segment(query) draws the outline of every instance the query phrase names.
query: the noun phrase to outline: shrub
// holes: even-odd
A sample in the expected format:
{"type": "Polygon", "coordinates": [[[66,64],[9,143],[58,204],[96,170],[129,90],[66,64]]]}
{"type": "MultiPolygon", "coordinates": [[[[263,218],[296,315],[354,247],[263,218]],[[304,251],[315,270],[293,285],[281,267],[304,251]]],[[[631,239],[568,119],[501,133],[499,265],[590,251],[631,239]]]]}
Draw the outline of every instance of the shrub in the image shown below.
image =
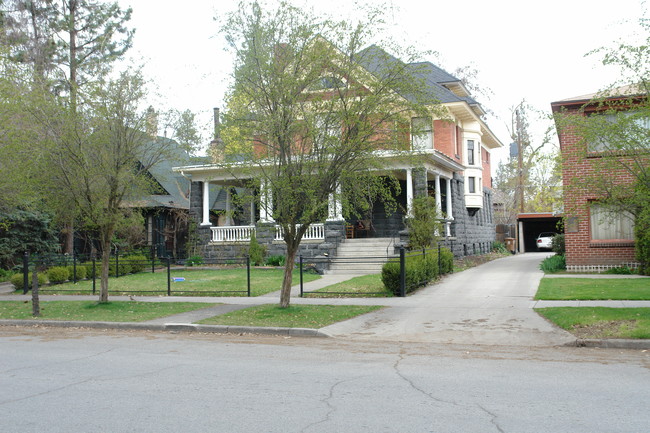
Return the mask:
{"type": "Polygon", "coordinates": [[[505,244],[506,243],[495,241],[492,245],[492,251],[497,253],[504,254],[511,252],[507,249],[507,248],[505,244]]]}
{"type": "MultiPolygon", "coordinates": [[[[78,264],[76,267],[76,279],[78,280],[85,279],[87,274],[87,270],[85,266],[78,264]]],[[[69,278],[67,279],[72,280],[75,278],[75,267],[73,266],[68,266],[69,278]]]]}
{"type": "Polygon", "coordinates": [[[266,264],[269,266],[284,266],[286,261],[286,257],[283,255],[271,255],[273,256],[269,256],[266,260],[266,264]]]}
{"type": "Polygon", "coordinates": [[[248,252],[250,259],[251,264],[257,266],[264,264],[264,257],[266,253],[266,248],[259,243],[256,238],[255,231],[252,232],[248,252]]]}
{"type": "MultiPolygon", "coordinates": [[[[84,267],[87,279],[88,278],[93,278],[93,263],[91,262],[85,262],[80,265],[78,265],[77,269],[78,271],[79,267],[84,267]]],[[[95,266],[95,270],[97,274],[98,278],[101,272],[101,262],[96,262],[95,266]]]]}
{"type": "Polygon", "coordinates": [[[69,267],[59,266],[48,269],[47,274],[48,279],[50,283],[55,284],[62,283],[66,281],[70,278],[70,272],[68,268],[69,267]]]}
{"type": "MultiPolygon", "coordinates": [[[[440,258],[440,266],[443,272],[438,267],[438,255],[434,251],[425,255],[411,255],[406,257],[405,281],[407,294],[430,281],[436,279],[439,275],[450,272],[453,268],[453,254],[448,249],[442,248],[440,258]]],[[[382,268],[381,278],[385,288],[391,291],[397,296],[400,294],[400,264],[398,260],[392,260],[385,264],[382,268]]]]}
{"type": "Polygon", "coordinates": [[[16,273],[15,271],[11,270],[0,269],[0,281],[9,281],[12,276],[16,273]]]}
{"type": "Polygon", "coordinates": [[[185,262],[186,266],[198,266],[203,264],[204,262],[203,257],[196,255],[195,256],[189,257],[185,262]]]}
{"type": "Polygon", "coordinates": [[[124,258],[124,260],[127,260],[130,265],[132,273],[136,273],[144,271],[147,265],[147,260],[146,256],[142,255],[132,255],[124,258]]]}
{"type": "Polygon", "coordinates": [[[565,254],[565,235],[563,234],[558,234],[552,238],[551,247],[552,251],[556,253],[557,255],[561,255],[564,256],[565,254]]]}
{"type": "Polygon", "coordinates": [[[620,267],[610,268],[603,272],[605,274],[620,274],[622,275],[633,274],[636,272],[635,271],[626,266],[622,266],[620,267]]]}
{"type": "Polygon", "coordinates": [[[561,255],[553,255],[543,260],[540,265],[541,270],[547,273],[552,273],[557,272],[562,270],[566,270],[566,265],[565,256],[561,255]]]}
{"type": "MultiPolygon", "coordinates": [[[[10,282],[12,283],[16,290],[23,290],[23,280],[24,276],[23,273],[16,273],[10,278],[10,282]]],[[[47,281],[47,276],[42,272],[38,274],[38,280],[39,286],[45,285],[47,281]]],[[[28,282],[30,289],[31,287],[32,272],[30,272],[28,275],[28,282]]]]}

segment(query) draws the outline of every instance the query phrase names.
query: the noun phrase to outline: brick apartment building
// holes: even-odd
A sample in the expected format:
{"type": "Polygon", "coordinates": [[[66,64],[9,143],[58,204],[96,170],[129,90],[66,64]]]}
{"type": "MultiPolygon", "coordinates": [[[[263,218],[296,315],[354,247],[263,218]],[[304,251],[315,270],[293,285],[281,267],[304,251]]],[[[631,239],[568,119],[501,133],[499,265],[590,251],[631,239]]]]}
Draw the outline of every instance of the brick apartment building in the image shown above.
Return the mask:
{"type": "Polygon", "coordinates": [[[558,123],[558,133],[563,161],[563,177],[567,271],[593,271],[600,272],[614,267],[627,266],[635,267],[634,220],[632,215],[626,212],[613,213],[598,203],[603,197],[603,188],[599,187],[599,182],[606,182],[619,188],[631,188],[636,178],[621,162],[630,162],[623,152],[616,152],[613,156],[611,149],[607,149],[607,144],[596,137],[586,138],[581,135],[573,122],[562,122],[574,116],[588,117],[602,114],[604,120],[612,122],[613,116],[610,110],[614,109],[620,112],[634,112],[634,102],[645,96],[631,95],[631,86],[616,89],[604,98],[599,94],[592,94],[575,97],[551,103],[552,110],[558,123]]]}

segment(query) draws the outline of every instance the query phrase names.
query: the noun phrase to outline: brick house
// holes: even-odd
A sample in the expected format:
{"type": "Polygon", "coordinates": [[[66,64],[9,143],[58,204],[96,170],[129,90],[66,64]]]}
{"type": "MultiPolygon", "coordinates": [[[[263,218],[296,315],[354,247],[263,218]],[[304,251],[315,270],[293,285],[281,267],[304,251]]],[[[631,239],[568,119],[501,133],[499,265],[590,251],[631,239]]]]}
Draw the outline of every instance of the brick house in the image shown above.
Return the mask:
{"type": "MultiPolygon", "coordinates": [[[[306,234],[301,245],[301,254],[306,257],[326,255],[333,257],[341,254],[339,245],[354,243],[372,243],[372,250],[392,253],[393,248],[407,244],[408,234],[405,230],[404,220],[414,197],[429,195],[435,198],[436,205],[444,216],[442,242],[458,256],[489,252],[496,235],[492,211],[492,192],[490,152],[503,145],[483,120],[484,112],[459,79],[429,62],[412,64],[414,69],[446,112],[445,118],[415,117],[411,119],[411,131],[406,138],[408,150],[417,157],[417,164],[412,159],[382,151],[383,168],[399,180],[401,190],[397,199],[399,206],[396,212],[389,215],[379,203],[366,218],[372,222],[372,231],[363,234],[360,240],[351,228],[355,223],[354,219],[344,219],[340,200],[334,195],[330,198],[328,218],[320,224],[314,224],[306,234]]],[[[196,220],[204,256],[231,256],[241,252],[250,239],[250,234],[255,230],[257,240],[267,245],[269,254],[283,254],[284,247],[279,226],[275,225],[270,212],[270,197],[264,194],[247,209],[240,209],[240,224],[235,225],[229,220],[223,227],[211,224],[210,185],[219,185],[226,191],[226,208],[231,210],[231,190],[238,185],[231,166],[208,164],[204,165],[177,167],[173,169],[191,179],[190,212],[196,220]]],[[[382,54],[371,58],[389,58],[391,62],[400,62],[376,46],[367,49],[382,54]]],[[[375,65],[361,65],[369,70],[375,65]]]]}
{"type": "Polygon", "coordinates": [[[603,120],[613,122],[612,110],[621,113],[634,112],[634,104],[644,99],[644,95],[634,95],[633,86],[625,86],[614,90],[605,96],[601,94],[588,94],[551,103],[552,110],[556,118],[563,163],[563,177],[566,255],[567,271],[603,271],[610,268],[624,266],[635,267],[634,217],[626,212],[613,213],[598,203],[604,193],[600,183],[605,182],[621,191],[631,190],[636,177],[623,164],[634,161],[621,151],[614,152],[597,137],[584,138],[575,125],[590,116],[602,116],[603,120]],[[576,124],[574,116],[579,116],[576,124]]]}

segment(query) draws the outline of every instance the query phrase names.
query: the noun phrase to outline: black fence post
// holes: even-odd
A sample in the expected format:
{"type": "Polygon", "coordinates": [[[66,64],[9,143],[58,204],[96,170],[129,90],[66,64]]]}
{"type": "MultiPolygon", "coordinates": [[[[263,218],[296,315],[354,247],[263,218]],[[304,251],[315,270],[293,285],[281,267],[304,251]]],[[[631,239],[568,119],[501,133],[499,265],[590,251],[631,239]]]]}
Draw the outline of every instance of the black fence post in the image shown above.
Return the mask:
{"type": "Polygon", "coordinates": [[[23,290],[23,294],[27,294],[29,287],[29,253],[26,251],[23,256],[23,284],[24,282],[23,290]]]}
{"type": "Polygon", "coordinates": [[[116,271],[116,278],[119,278],[119,251],[117,247],[116,246],[115,258],[115,262],[116,268],[115,273],[116,271]]]}
{"type": "Polygon", "coordinates": [[[405,297],[406,293],[406,275],[405,265],[406,267],[405,258],[405,251],[404,247],[400,247],[400,297],[405,297]]]}
{"type": "Polygon", "coordinates": [[[153,244],[150,251],[151,259],[151,272],[154,273],[155,273],[155,252],[153,244]]]}
{"type": "Polygon", "coordinates": [[[73,283],[77,284],[77,269],[76,265],[77,265],[76,259],[76,255],[73,251],[72,258],[73,256],[73,283]]]}
{"type": "Polygon", "coordinates": [[[93,255],[92,260],[92,292],[94,296],[96,293],[96,259],[93,255]]]}
{"type": "Polygon", "coordinates": [[[299,265],[300,285],[300,297],[303,297],[304,290],[303,285],[303,259],[302,255],[299,255],[299,265]]]}
{"type": "Polygon", "coordinates": [[[251,295],[251,274],[250,259],[250,255],[246,255],[247,276],[247,296],[250,297],[251,295]]]}
{"type": "Polygon", "coordinates": [[[171,296],[171,258],[169,257],[167,257],[167,295],[170,296],[171,296]]]}

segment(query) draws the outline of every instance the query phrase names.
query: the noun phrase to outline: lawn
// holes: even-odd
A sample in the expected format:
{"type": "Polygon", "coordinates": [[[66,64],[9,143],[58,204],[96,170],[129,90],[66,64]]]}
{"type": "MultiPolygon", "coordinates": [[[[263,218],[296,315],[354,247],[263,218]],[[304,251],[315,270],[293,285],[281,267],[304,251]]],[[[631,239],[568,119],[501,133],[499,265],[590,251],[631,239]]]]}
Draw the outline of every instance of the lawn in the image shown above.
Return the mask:
{"type": "Polygon", "coordinates": [[[650,300],[650,278],[600,279],[576,278],[543,278],[538,289],[535,299],[542,300],[650,300]]]}
{"type": "Polygon", "coordinates": [[[85,321],[130,322],[141,322],[167,316],[214,306],[215,304],[180,302],[119,302],[99,303],[92,301],[49,301],[41,302],[41,317],[32,317],[32,304],[28,301],[0,301],[0,319],[11,319],[26,320],[33,319],[56,320],[85,321]]]}
{"type": "MultiPolygon", "coordinates": [[[[202,296],[215,294],[226,296],[246,296],[247,286],[246,268],[215,268],[214,270],[180,269],[171,269],[171,294],[179,296],[202,296]]],[[[130,294],[165,295],[167,291],[167,272],[158,272],[154,273],[141,273],[128,275],[109,279],[109,293],[113,295],[130,294]]],[[[259,296],[281,289],[284,269],[251,268],[251,296],[259,296]]],[[[42,287],[41,292],[45,294],[92,294],[92,280],[84,280],[76,284],[70,283],[42,287]]],[[[303,279],[306,283],[321,277],[319,275],[304,272],[303,279]]],[[[299,272],[295,270],[293,276],[294,285],[299,283],[299,272]]],[[[100,281],[96,280],[96,290],[99,291],[100,281]]]]}
{"type": "Polygon", "coordinates": [[[381,280],[381,274],[373,274],[369,275],[359,276],[346,281],[328,286],[318,290],[307,293],[311,297],[325,297],[336,298],[353,296],[372,297],[393,297],[393,293],[385,288],[381,280]]]}
{"type": "Polygon", "coordinates": [[[613,338],[646,339],[650,338],[650,308],[616,308],[594,307],[553,307],[536,309],[537,312],[558,326],[571,332],[580,338],[590,339],[613,338]]]}
{"type": "Polygon", "coordinates": [[[378,306],[356,306],[306,305],[293,305],[283,309],[276,305],[262,305],[232,312],[198,322],[202,324],[219,325],[272,327],[307,328],[319,328],[377,310],[384,307],[378,306]]]}

